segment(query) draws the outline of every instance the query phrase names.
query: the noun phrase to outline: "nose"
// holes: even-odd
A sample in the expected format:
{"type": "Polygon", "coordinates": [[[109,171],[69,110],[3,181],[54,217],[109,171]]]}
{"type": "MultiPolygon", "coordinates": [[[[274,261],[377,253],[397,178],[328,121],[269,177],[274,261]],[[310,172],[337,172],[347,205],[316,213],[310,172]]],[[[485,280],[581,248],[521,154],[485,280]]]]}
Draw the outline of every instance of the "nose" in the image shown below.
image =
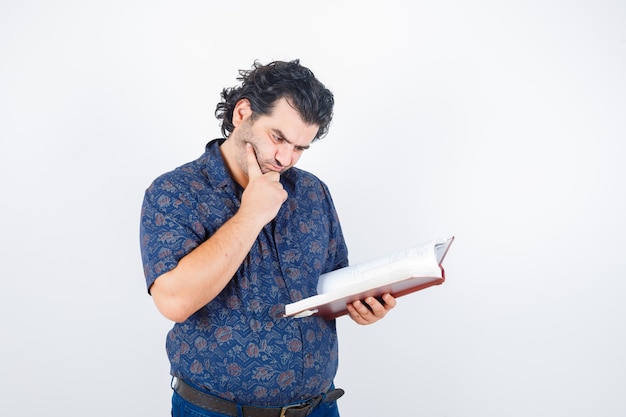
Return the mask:
{"type": "Polygon", "coordinates": [[[277,148],[275,156],[276,162],[282,167],[288,167],[293,164],[294,152],[293,146],[287,143],[281,143],[277,148]]]}

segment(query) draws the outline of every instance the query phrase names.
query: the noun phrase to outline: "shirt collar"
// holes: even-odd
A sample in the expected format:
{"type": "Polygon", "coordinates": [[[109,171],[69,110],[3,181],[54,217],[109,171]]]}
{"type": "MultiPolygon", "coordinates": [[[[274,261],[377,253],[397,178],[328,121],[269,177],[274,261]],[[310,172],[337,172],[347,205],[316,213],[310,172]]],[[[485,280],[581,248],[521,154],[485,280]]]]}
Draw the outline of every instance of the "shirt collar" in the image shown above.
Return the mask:
{"type": "Polygon", "coordinates": [[[212,186],[222,188],[229,187],[235,190],[240,190],[241,188],[232,178],[221,153],[220,147],[226,139],[222,138],[219,139],[215,139],[208,142],[205,149],[206,161],[206,177],[212,186]]]}

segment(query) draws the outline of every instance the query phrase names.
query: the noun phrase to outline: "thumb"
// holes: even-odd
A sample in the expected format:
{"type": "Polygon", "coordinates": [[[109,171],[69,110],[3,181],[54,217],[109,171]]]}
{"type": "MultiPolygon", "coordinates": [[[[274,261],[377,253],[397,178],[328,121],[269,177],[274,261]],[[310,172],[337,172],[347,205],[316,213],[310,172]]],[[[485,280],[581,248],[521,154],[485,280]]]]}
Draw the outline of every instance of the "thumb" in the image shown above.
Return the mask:
{"type": "Polygon", "coordinates": [[[247,168],[247,171],[249,179],[263,175],[257,159],[255,151],[253,147],[250,143],[246,143],[247,168]]]}

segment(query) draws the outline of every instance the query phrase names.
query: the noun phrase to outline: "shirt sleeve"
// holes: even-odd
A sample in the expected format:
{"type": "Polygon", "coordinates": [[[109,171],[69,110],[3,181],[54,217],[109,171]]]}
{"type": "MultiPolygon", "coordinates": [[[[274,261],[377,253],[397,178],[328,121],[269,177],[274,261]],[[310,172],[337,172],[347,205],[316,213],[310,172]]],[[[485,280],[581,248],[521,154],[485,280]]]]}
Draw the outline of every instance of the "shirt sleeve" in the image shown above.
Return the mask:
{"type": "Polygon", "coordinates": [[[185,192],[181,190],[170,181],[160,177],[145,192],[141,213],[140,234],[140,244],[144,273],[148,290],[157,278],[164,273],[173,269],[183,257],[205,240],[205,234],[204,229],[192,209],[192,203],[185,192]]]}
{"type": "Polygon", "coordinates": [[[337,269],[345,267],[349,265],[348,254],[348,249],[344,237],[339,219],[332,197],[328,188],[325,183],[321,183],[324,198],[324,202],[329,218],[329,234],[330,238],[329,253],[327,259],[327,263],[324,269],[324,273],[330,272],[337,269]]]}

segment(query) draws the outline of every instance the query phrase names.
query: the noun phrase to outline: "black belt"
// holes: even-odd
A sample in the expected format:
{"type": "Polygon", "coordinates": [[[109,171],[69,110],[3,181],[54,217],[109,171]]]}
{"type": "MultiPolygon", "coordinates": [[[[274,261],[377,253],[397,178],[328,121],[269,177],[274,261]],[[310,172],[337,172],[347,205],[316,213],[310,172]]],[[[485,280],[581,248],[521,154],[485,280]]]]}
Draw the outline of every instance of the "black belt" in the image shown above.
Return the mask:
{"type": "MultiPolygon", "coordinates": [[[[327,402],[336,401],[344,394],[344,390],[340,389],[335,389],[328,392],[324,395],[320,395],[301,403],[289,405],[282,407],[263,407],[242,405],[242,412],[244,417],[303,417],[308,415],[317,406],[322,402],[327,402]]],[[[173,388],[184,400],[206,410],[234,417],[238,417],[237,403],[200,391],[192,387],[183,381],[177,378],[174,383],[173,388]]]]}

